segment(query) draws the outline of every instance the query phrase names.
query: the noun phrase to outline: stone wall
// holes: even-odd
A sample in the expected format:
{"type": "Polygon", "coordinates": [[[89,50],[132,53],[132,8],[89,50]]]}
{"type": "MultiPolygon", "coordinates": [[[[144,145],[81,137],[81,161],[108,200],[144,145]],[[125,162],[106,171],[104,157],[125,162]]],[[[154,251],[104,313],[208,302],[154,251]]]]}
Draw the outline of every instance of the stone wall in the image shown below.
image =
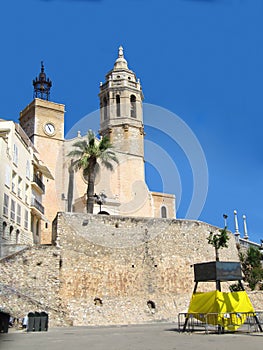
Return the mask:
{"type": "MultiPolygon", "coordinates": [[[[49,312],[52,325],[99,325],[140,323],[156,321],[176,321],[178,312],[183,312],[187,309],[194,286],[194,273],[192,265],[199,262],[211,261],[215,259],[214,248],[206,242],[210,231],[216,231],[215,227],[198,221],[138,218],[114,216],[100,216],[70,213],[59,213],[54,224],[56,232],[54,239],[56,246],[33,247],[17,254],[1,262],[2,285],[14,288],[13,297],[4,293],[0,294],[0,304],[16,313],[23,310],[23,314],[32,310],[49,312]]],[[[228,249],[220,250],[220,259],[226,261],[238,261],[238,254],[233,236],[231,235],[228,249]]],[[[252,296],[258,310],[263,309],[262,292],[252,296]]],[[[214,290],[214,283],[199,283],[198,291],[214,290]]]]}
{"type": "MultiPolygon", "coordinates": [[[[122,323],[135,323],[148,322],[154,320],[175,320],[179,311],[186,311],[194,286],[192,265],[198,262],[214,260],[214,249],[206,243],[210,230],[217,230],[213,227],[196,221],[134,218],[83,215],[77,214],[59,214],[57,218],[57,229],[62,261],[60,296],[64,300],[68,300],[68,312],[75,325],[122,323]],[[101,301],[102,305],[95,305],[95,298],[101,301]]],[[[221,251],[221,260],[238,260],[237,252],[234,240],[231,236],[230,249],[221,251]]],[[[199,287],[205,289],[205,285],[199,287]]]]}
{"type": "Polygon", "coordinates": [[[59,274],[60,272],[60,250],[55,247],[49,246],[35,246],[30,247],[1,260],[0,261],[1,276],[0,283],[0,308],[5,310],[15,317],[22,318],[30,312],[40,311],[46,311],[49,313],[51,326],[66,325],[70,324],[61,306],[61,301],[59,296],[60,282],[59,274]]]}

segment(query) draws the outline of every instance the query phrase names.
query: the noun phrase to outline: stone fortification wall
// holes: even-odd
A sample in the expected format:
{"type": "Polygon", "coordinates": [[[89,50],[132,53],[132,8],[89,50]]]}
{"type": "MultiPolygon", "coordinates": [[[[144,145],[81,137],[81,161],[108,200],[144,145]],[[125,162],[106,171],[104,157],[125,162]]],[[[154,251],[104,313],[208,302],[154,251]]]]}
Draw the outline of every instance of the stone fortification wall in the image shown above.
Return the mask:
{"type": "MultiPolygon", "coordinates": [[[[60,298],[67,301],[68,314],[74,325],[128,323],[138,323],[156,320],[175,320],[178,312],[186,311],[194,286],[192,265],[198,262],[214,260],[214,249],[206,243],[210,230],[215,231],[215,227],[196,221],[117,217],[111,216],[98,216],[74,214],[59,214],[57,218],[57,240],[61,249],[61,259],[62,260],[60,298]]],[[[221,259],[238,261],[238,257],[234,239],[231,235],[229,249],[221,250],[221,259]]],[[[210,283],[206,288],[212,288],[210,283]]]]}
{"type": "Polygon", "coordinates": [[[47,311],[50,316],[50,325],[65,325],[70,324],[61,306],[61,301],[59,295],[60,281],[59,277],[60,269],[60,251],[56,247],[48,246],[34,246],[23,250],[4,259],[0,260],[0,269],[1,273],[0,284],[0,308],[5,310],[13,316],[17,318],[22,318],[30,312],[40,311],[47,311]]]}
{"type": "MultiPolygon", "coordinates": [[[[0,306],[4,306],[16,315],[20,312],[21,316],[30,311],[49,311],[51,325],[96,325],[140,323],[165,320],[176,321],[178,312],[186,312],[194,285],[192,264],[200,262],[214,260],[214,248],[206,243],[210,230],[215,231],[215,227],[198,221],[134,218],[68,213],[59,213],[54,224],[56,246],[33,247],[1,261],[1,283],[7,288],[13,287],[13,293],[0,293],[0,306]]],[[[229,248],[220,251],[221,260],[238,261],[238,257],[234,237],[230,237],[229,248]]],[[[214,283],[200,284],[199,290],[210,290],[215,288],[214,283]]],[[[262,295],[253,297],[257,302],[256,308],[262,309],[262,295]]]]}

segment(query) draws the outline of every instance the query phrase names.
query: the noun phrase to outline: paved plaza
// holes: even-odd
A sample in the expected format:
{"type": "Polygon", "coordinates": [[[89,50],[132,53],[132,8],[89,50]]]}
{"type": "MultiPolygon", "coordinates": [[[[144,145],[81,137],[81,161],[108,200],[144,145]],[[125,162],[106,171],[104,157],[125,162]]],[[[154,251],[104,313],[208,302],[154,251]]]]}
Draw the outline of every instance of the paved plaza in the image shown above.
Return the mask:
{"type": "Polygon", "coordinates": [[[160,324],[105,327],[86,327],[52,328],[47,332],[30,332],[10,330],[7,334],[0,334],[0,350],[68,350],[86,350],[90,349],[95,350],[181,350],[212,350],[220,350],[224,349],[239,350],[246,350],[250,349],[257,350],[262,350],[263,342],[263,333],[251,333],[219,334],[191,333],[179,333],[175,324],[160,323],[160,324]]]}

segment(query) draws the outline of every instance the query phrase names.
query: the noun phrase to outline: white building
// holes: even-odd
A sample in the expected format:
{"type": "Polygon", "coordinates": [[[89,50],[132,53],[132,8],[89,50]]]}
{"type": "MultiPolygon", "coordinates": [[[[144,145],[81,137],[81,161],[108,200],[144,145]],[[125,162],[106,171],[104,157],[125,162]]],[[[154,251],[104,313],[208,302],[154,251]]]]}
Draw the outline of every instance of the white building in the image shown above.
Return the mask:
{"type": "Polygon", "coordinates": [[[11,249],[12,245],[26,245],[36,243],[40,243],[40,229],[42,225],[45,225],[44,208],[42,204],[42,198],[45,192],[45,187],[42,180],[43,176],[52,178],[52,176],[47,168],[40,162],[38,153],[26,134],[20,126],[12,121],[7,121],[0,118],[0,153],[1,157],[0,186],[0,242],[2,250],[11,249]]]}

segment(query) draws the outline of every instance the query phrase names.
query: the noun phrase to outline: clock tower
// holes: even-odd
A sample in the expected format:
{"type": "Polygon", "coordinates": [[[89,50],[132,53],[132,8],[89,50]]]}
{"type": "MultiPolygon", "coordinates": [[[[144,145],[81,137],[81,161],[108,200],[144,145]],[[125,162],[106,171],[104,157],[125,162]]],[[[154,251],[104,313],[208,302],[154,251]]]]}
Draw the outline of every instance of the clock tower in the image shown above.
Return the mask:
{"type": "Polygon", "coordinates": [[[41,243],[51,243],[52,222],[57,212],[64,209],[63,206],[64,204],[61,200],[62,186],[64,185],[62,176],[63,162],[62,152],[64,140],[64,116],[65,110],[64,105],[49,101],[50,94],[50,90],[52,83],[46,76],[43,63],[41,61],[41,71],[38,77],[33,81],[34,91],[34,99],[24,110],[20,112],[20,124],[31,140],[40,154],[40,158],[49,169],[54,178],[58,176],[62,179],[59,183],[49,179],[45,179],[45,196],[43,196],[43,205],[45,209],[45,217],[47,220],[44,228],[41,228],[41,243]]]}

